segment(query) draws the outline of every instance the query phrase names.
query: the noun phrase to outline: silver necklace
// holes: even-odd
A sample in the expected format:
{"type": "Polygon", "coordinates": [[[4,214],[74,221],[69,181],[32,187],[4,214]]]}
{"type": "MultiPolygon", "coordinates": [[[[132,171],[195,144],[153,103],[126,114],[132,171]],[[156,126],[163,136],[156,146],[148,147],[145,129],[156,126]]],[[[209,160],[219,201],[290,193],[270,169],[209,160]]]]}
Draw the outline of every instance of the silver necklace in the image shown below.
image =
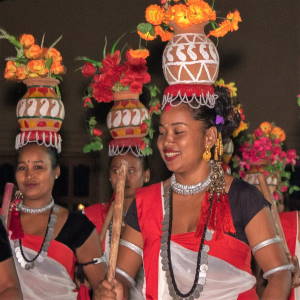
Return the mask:
{"type": "Polygon", "coordinates": [[[212,171],[210,171],[210,173],[208,177],[203,181],[193,185],[187,185],[181,184],[176,181],[176,177],[174,173],[172,174],[171,179],[171,190],[177,194],[184,195],[193,195],[199,193],[203,191],[210,185],[211,181],[211,177],[212,171]]]}
{"type": "Polygon", "coordinates": [[[42,263],[47,255],[49,246],[51,241],[53,237],[54,229],[57,219],[57,214],[59,210],[59,206],[54,206],[50,214],[44,239],[40,248],[36,255],[32,258],[25,257],[25,253],[23,248],[21,239],[14,240],[14,251],[18,262],[21,266],[23,268],[27,270],[34,268],[36,260],[38,263],[42,263]]]}
{"type": "Polygon", "coordinates": [[[53,208],[54,204],[54,200],[52,197],[50,203],[43,207],[37,208],[32,208],[27,206],[23,204],[23,201],[20,202],[17,207],[21,212],[32,214],[38,214],[43,213],[53,208]]]}
{"type": "Polygon", "coordinates": [[[208,219],[207,221],[205,230],[200,242],[196,266],[196,270],[193,284],[189,292],[183,294],[179,289],[176,282],[173,270],[171,258],[171,247],[170,243],[172,227],[172,207],[170,207],[172,204],[171,190],[165,187],[163,196],[164,202],[164,214],[162,224],[162,229],[161,246],[160,253],[162,268],[165,272],[170,296],[174,299],[178,300],[183,299],[191,300],[199,298],[202,291],[206,282],[206,277],[208,269],[208,253],[210,249],[208,245],[204,244],[204,240],[208,241],[212,239],[213,234],[212,230],[207,229],[208,219]]]}

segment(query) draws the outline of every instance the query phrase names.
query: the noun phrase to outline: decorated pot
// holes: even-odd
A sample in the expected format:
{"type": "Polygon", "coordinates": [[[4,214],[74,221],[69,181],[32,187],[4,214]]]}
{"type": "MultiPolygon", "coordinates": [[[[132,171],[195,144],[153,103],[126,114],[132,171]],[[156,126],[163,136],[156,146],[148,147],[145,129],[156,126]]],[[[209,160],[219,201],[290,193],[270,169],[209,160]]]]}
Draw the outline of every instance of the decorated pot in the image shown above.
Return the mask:
{"type": "Polygon", "coordinates": [[[168,43],[165,48],[163,54],[163,69],[164,75],[169,85],[176,84],[205,84],[212,85],[217,79],[219,67],[219,56],[215,44],[205,35],[204,28],[207,23],[202,23],[185,27],[183,28],[172,24],[174,31],[174,36],[168,43]]]}
{"type": "Polygon", "coordinates": [[[149,113],[145,106],[139,101],[139,94],[128,91],[121,91],[114,93],[114,104],[107,116],[107,126],[113,139],[136,138],[141,138],[146,136],[148,132],[148,126],[143,122],[149,118],[149,113]]]}

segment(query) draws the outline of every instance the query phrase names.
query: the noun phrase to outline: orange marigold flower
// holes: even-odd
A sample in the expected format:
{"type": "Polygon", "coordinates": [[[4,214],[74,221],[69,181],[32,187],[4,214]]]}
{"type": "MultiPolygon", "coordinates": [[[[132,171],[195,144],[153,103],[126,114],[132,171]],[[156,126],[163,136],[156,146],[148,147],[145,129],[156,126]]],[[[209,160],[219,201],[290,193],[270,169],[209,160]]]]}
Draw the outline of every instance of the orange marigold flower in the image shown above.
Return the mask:
{"type": "Polygon", "coordinates": [[[42,76],[46,75],[48,72],[48,70],[45,65],[45,61],[40,59],[41,60],[32,60],[28,62],[27,67],[29,73],[33,73],[42,76]]]}
{"type": "Polygon", "coordinates": [[[196,4],[193,4],[189,6],[187,10],[187,16],[190,22],[194,24],[197,24],[206,22],[209,20],[207,15],[205,13],[201,6],[196,4]]]}
{"type": "Polygon", "coordinates": [[[284,131],[285,130],[282,130],[279,126],[278,128],[277,126],[273,128],[271,132],[271,135],[273,135],[281,141],[279,142],[283,142],[286,138],[286,135],[284,131]]]}
{"type": "Polygon", "coordinates": [[[36,44],[33,45],[29,47],[30,48],[24,50],[24,53],[27,58],[32,59],[37,59],[41,57],[42,55],[42,50],[40,46],[36,44]]]}
{"type": "Polygon", "coordinates": [[[149,57],[149,50],[147,49],[129,49],[128,51],[129,55],[133,58],[140,58],[147,59],[145,58],[149,57]]]}
{"type": "Polygon", "coordinates": [[[209,32],[208,37],[211,36],[218,37],[222,37],[226,35],[230,30],[231,26],[231,22],[229,20],[225,20],[219,24],[219,27],[209,32]]]}
{"type": "Polygon", "coordinates": [[[230,21],[231,22],[231,26],[230,31],[235,31],[239,29],[238,24],[238,23],[242,21],[240,14],[238,10],[235,10],[232,14],[231,12],[227,14],[226,19],[230,21]]]}
{"type": "Polygon", "coordinates": [[[154,40],[156,37],[156,35],[152,36],[150,32],[144,33],[143,33],[139,31],[137,31],[138,34],[142,39],[147,40],[154,40]]]}
{"type": "Polygon", "coordinates": [[[155,32],[159,37],[160,35],[160,37],[163,42],[168,41],[173,38],[173,33],[169,31],[163,30],[161,26],[155,26],[155,32]]]}
{"type": "Polygon", "coordinates": [[[54,62],[61,62],[62,60],[62,56],[60,52],[57,49],[53,48],[49,48],[51,49],[47,49],[43,50],[46,52],[44,52],[45,58],[52,58],[54,62]]]}
{"type": "Polygon", "coordinates": [[[273,126],[272,125],[270,122],[262,122],[259,126],[259,127],[265,134],[269,134],[271,131],[273,126]]]}
{"type": "Polygon", "coordinates": [[[147,7],[145,13],[145,17],[148,23],[155,25],[159,25],[162,23],[164,16],[164,12],[163,8],[162,8],[158,5],[151,5],[147,7]]]}
{"type": "Polygon", "coordinates": [[[188,20],[187,12],[187,8],[185,5],[181,4],[178,4],[173,6],[174,14],[174,20],[179,26],[184,27],[189,26],[191,23],[189,19],[188,20]]]}
{"type": "Polygon", "coordinates": [[[50,72],[56,75],[63,74],[65,72],[65,68],[61,63],[60,61],[54,61],[51,66],[50,68],[50,72]]]}
{"type": "Polygon", "coordinates": [[[21,80],[22,80],[26,78],[28,74],[27,75],[27,71],[25,66],[18,66],[16,72],[16,79],[21,80]]]}
{"type": "Polygon", "coordinates": [[[28,48],[35,44],[35,39],[33,35],[29,34],[22,34],[19,40],[21,44],[24,48],[28,48]]]}
{"type": "Polygon", "coordinates": [[[7,79],[15,79],[16,75],[16,71],[17,69],[16,65],[14,61],[7,61],[4,73],[4,78],[7,79]]]}

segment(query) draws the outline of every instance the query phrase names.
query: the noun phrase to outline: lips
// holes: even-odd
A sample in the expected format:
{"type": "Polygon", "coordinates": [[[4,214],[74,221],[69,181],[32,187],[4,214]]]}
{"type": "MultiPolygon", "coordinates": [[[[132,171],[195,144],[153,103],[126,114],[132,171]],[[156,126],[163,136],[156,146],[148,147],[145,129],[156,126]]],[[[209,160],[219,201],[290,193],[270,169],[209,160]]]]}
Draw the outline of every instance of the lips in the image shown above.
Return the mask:
{"type": "Polygon", "coordinates": [[[165,150],[164,151],[164,157],[166,161],[171,161],[177,158],[180,154],[180,152],[179,151],[175,151],[171,149],[167,149],[165,150]]]}

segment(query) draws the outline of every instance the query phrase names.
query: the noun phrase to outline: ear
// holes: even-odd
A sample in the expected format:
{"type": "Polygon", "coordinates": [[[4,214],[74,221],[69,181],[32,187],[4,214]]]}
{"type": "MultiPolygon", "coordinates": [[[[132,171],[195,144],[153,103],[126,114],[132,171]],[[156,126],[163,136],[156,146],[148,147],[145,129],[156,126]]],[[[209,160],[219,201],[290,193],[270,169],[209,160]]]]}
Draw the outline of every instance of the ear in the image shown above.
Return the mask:
{"type": "Polygon", "coordinates": [[[60,166],[57,166],[54,171],[55,175],[55,179],[59,178],[59,177],[61,173],[61,171],[60,166]]]}
{"type": "Polygon", "coordinates": [[[144,171],[144,183],[148,183],[150,179],[150,170],[148,169],[144,171]]]}
{"type": "Polygon", "coordinates": [[[208,128],[205,133],[205,145],[208,145],[210,149],[211,148],[215,145],[215,142],[216,144],[218,134],[217,129],[214,125],[213,127],[208,128]]]}

